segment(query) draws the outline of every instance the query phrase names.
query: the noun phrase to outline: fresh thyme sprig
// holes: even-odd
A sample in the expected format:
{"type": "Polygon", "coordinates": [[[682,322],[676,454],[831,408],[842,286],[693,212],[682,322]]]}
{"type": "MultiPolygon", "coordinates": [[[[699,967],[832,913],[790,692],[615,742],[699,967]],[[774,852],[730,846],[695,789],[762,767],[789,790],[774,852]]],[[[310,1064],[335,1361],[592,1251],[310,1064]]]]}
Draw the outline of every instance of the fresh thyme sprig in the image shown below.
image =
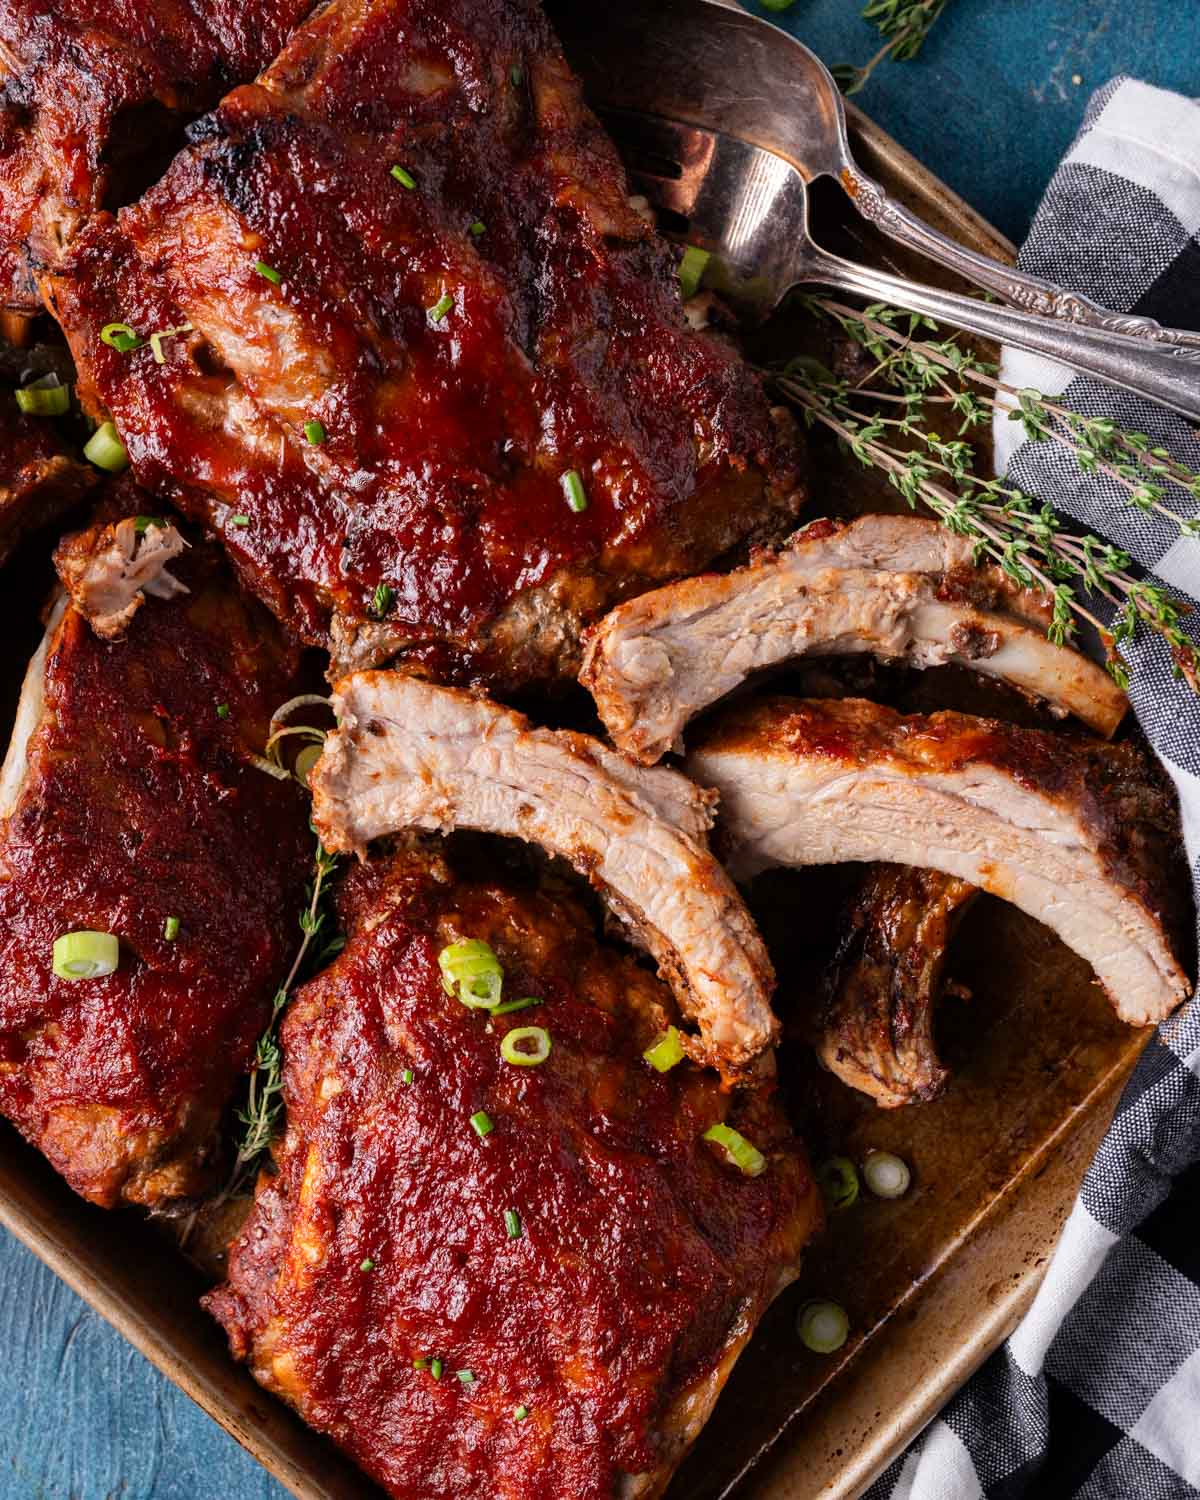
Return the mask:
{"type": "Polygon", "coordinates": [[[1157,632],[1170,647],[1177,673],[1200,693],[1200,650],[1182,631],[1182,611],[1160,587],[1133,576],[1129,554],[1096,536],[1066,533],[1051,506],[979,470],[978,453],[963,435],[988,423],[997,409],[1020,421],[1031,440],[1057,442],[1069,450],[1083,473],[1105,472],[1123,491],[1130,506],[1168,518],[1184,537],[1200,536],[1200,523],[1167,504],[1171,491],[1200,500],[1200,478],[1141,434],[1124,432],[1108,419],[1084,417],[1030,389],[1017,389],[999,379],[995,367],[953,340],[937,340],[938,328],[929,319],[878,304],[859,311],[824,296],[804,298],[809,309],[833,320],[846,335],[871,355],[875,364],[859,379],[839,378],[817,360],[805,357],[791,361],[776,377],[780,389],[810,425],[818,422],[833,432],[861,464],[879,469],[912,507],[923,503],[951,530],[974,541],[978,558],[989,558],[1020,586],[1042,589],[1051,605],[1050,638],[1061,644],[1076,634],[1081,620],[1096,628],[1109,653],[1109,669],[1122,686],[1128,686],[1128,668],[1119,651],[1141,625],[1157,632]],[[947,439],[925,423],[929,407],[941,407],[959,430],[947,439]],[[1117,612],[1107,627],[1085,603],[1083,592],[1105,598],[1117,612]]]}
{"type": "Polygon", "coordinates": [[[839,64],[831,70],[843,93],[848,96],[859,92],[865,85],[878,65],[890,56],[899,61],[910,60],[919,53],[931,29],[946,7],[948,0],[869,0],[862,11],[863,19],[873,23],[886,42],[863,66],[839,64]]]}

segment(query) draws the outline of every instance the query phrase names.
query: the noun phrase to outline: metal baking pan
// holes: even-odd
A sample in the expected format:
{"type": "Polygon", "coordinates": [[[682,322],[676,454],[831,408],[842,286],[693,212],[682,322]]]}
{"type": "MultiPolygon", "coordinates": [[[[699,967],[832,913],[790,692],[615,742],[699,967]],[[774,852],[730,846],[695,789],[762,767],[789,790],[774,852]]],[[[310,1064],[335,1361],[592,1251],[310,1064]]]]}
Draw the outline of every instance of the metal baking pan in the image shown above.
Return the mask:
{"type": "MultiPolygon", "coordinates": [[[[951,972],[973,992],[969,1006],[949,1003],[941,1042],[955,1073],[949,1093],[933,1104],[881,1112],[817,1070],[801,1046],[786,1050],[782,1066],[816,1158],[832,1148],[854,1154],[872,1145],[898,1151],[915,1166],[915,1188],[901,1202],[864,1204],[842,1217],[808,1254],[800,1281],[774,1305],[736,1369],[708,1427],[670,1489],[671,1499],[853,1500],[1008,1332],[1032,1296],[1083,1172],[1146,1036],[1119,1025],[1085,967],[1040,926],[987,897],[973,909],[956,942],[951,972]],[[812,1295],[831,1296],[848,1307],[856,1332],[840,1355],[824,1359],[805,1351],[795,1334],[796,1309],[812,1295]]],[[[0,1163],[0,1221],[300,1498],[324,1500],[377,1493],[357,1471],[230,1362],[221,1333],[196,1303],[204,1280],[154,1227],[128,1209],[105,1213],[78,1201],[35,1152],[5,1125],[0,1163]]],[[[872,122],[851,110],[851,132],[858,161],[930,222],[978,250],[1005,259],[1013,247],[872,122]]],[[[815,233],[883,263],[943,280],[872,236],[831,189],[814,203],[815,233]]],[[[834,508],[881,508],[884,497],[855,464],[823,449],[814,468],[812,516],[834,508]]],[[[924,674],[921,705],[990,706],[961,701],[966,688],[943,671],[924,674]]],[[[804,985],[793,978],[780,988],[784,1020],[804,1006],[804,985]]],[[[785,884],[761,898],[785,906],[798,898],[785,884]]],[[[802,959],[780,972],[804,974],[802,959]]]]}

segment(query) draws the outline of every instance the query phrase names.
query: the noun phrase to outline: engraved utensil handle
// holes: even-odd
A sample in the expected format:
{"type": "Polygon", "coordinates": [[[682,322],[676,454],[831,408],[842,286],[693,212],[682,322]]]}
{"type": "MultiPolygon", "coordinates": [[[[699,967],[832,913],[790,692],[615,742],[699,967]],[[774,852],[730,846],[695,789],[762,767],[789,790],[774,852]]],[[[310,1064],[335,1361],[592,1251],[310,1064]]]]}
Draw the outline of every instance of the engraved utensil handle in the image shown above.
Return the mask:
{"type": "Polygon", "coordinates": [[[1200,344],[1182,344],[1158,340],[1146,343],[1105,329],[1048,318],[996,303],[982,302],[841,259],[810,244],[804,254],[804,282],[814,281],[876,301],[882,300],[989,339],[1050,358],[1173,409],[1193,421],[1200,421],[1200,344]]]}
{"type": "Polygon", "coordinates": [[[925,223],[849,161],[841,172],[841,183],[862,216],[885,233],[1012,304],[1031,313],[1152,343],[1170,343],[1200,350],[1200,334],[1167,328],[1150,318],[1116,312],[1037,277],[1002,264],[962,246],[925,223]]]}

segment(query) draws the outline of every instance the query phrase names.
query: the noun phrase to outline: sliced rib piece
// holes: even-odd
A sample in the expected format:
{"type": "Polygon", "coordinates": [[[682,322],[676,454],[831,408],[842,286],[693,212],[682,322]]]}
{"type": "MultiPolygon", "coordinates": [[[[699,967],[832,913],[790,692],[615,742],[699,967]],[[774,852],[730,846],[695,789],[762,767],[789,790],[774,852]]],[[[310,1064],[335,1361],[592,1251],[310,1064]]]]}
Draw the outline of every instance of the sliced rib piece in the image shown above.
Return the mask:
{"type": "Polygon", "coordinates": [[[933,1099],[943,1091],[948,1075],[935,1050],[932,1021],[949,944],[957,921],[978,894],[977,887],[940,871],[880,863],[869,868],[849,905],[846,930],[827,977],[828,993],[817,1040],[817,1055],[830,1071],[886,1108],[933,1099]]]}
{"type": "Polygon", "coordinates": [[[249,80],[279,50],[289,30],[311,6],[313,0],[243,0],[215,5],[207,0],[6,0],[0,7],[0,303],[27,315],[40,311],[33,275],[56,262],[82,223],[100,207],[128,201],[161,171],[182,139],[184,127],[238,80],[249,80]]]}
{"type": "Polygon", "coordinates": [[[640,1055],[676,1014],[670,991],[628,953],[599,941],[594,922],[574,896],[492,867],[472,876],[419,846],[351,870],[338,897],[348,945],[333,965],[299,992],[283,1024],[287,1131],[230,1260],[228,1283],[205,1300],[256,1377],[342,1446],[396,1500],[430,1493],[446,1500],[657,1497],[698,1432],[767,1304],[796,1274],[800,1252],[822,1216],[804,1156],[775,1100],[760,1088],[726,1093],[715,1076],[684,1063],[660,1075],[640,1055]],[[540,997],[541,1005],[492,1020],[444,993],[437,959],[442,946],[467,936],[488,941],[504,966],[504,995],[540,997]],[[767,1158],[760,1176],[745,1176],[701,1135],[715,1122],[729,1122],[767,1158]],[[547,1029],[552,1051],[539,1067],[510,1066],[499,1052],[504,1034],[529,1023],[547,1029]],[[481,1139],[470,1123],[482,1111],[493,1128],[481,1139]]]}
{"type": "Polygon", "coordinates": [[[598,888],[646,947],[676,990],[681,1008],[701,1029],[697,1053],[729,1070],[742,1069],[773,1040],[778,1027],[768,1002],[774,978],[765,948],[738,894],[707,847],[708,800],[675,771],[639,769],[585,735],[533,727],[524,717],[487,700],[396,672],[357,672],[337,686],[332,700],[339,727],[328,739],[313,777],[314,820],[328,849],[362,852],[371,840],[408,827],[439,831],[468,827],[532,842],[569,861],[598,888]]]}
{"type": "Polygon", "coordinates": [[[156,1207],[201,1191],[212,1179],[218,1120],[253,1052],[297,939],[296,920],[312,860],[305,799],[299,788],[267,777],[250,764],[246,754],[262,749],[272,709],[296,691],[297,660],[263,610],[240,598],[213,547],[199,547],[180,560],[187,596],[146,605],[121,641],[105,642],[62,597],[28,673],[0,789],[0,1108],[80,1193],[102,1206],[124,1199],[156,1207]],[[109,976],[76,981],[55,977],[52,961],[55,938],[79,930],[114,934],[120,941],[120,966],[109,976]]]}
{"type": "Polygon", "coordinates": [[[535,0],[333,0],[301,27],[259,82],[230,94],[142,202],[87,232],[46,290],[74,348],[86,401],[115,417],[140,481],[219,533],[241,574],[300,639],[333,651],[337,674],[407,653],[441,677],[511,683],[577,674],[580,629],[619,599],[705,564],[748,536],[779,536],[800,507],[794,423],[769,407],[759,380],[726,342],[688,329],[680,302],[674,252],[629,204],[618,156],[587,109],[535,0]],[[119,318],[147,332],[193,325],[161,346],[122,354],[99,342],[103,326],[119,318]]]}
{"type": "Polygon", "coordinates": [[[98,635],[109,640],[120,637],[148,596],[170,601],[188,590],[166,567],[183,552],[187,544],[174,525],[161,519],[128,514],[115,522],[100,521],[82,532],[66,536],[55,550],[55,566],[76,610],[86,618],[98,635]]]}
{"type": "Polygon", "coordinates": [[[749,674],[800,656],[865,653],[923,668],[953,662],[1004,681],[1110,736],[1127,708],[1125,696],[1104,670],[1078,652],[1049,642],[1034,597],[1014,589],[996,570],[974,568],[971,545],[934,521],[916,517],[868,515],[848,524],[820,520],[805,528],[778,552],[759,552],[749,566],[727,573],[684,579],[620,605],[587,633],[582,676],[614,741],[624,751],[649,764],[679,744],[683,727],[694,714],[736,688],[749,674]]]}
{"type": "Polygon", "coordinates": [[[1180,869],[1178,809],[1162,777],[1133,745],[1085,741],[951,712],[907,717],[863,700],[817,701],[770,698],[728,713],[702,734],[686,765],[695,781],[718,790],[734,871],[743,875],[771,866],[881,860],[937,869],[1006,899],[1049,927],[1091,964],[1121,1017],[1134,1025],[1164,1018],[1191,990],[1173,947],[1186,880],[1180,869]]]}

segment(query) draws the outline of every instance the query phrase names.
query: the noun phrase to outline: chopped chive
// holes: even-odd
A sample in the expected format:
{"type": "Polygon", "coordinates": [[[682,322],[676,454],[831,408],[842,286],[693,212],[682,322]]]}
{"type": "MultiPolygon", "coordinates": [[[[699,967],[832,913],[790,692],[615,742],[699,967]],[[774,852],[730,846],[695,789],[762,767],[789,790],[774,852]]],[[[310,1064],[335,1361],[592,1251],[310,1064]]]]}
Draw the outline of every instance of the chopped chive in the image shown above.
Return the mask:
{"type": "Polygon", "coordinates": [[[562,476],[561,483],[570,511],[580,514],[588,508],[588,499],[581,475],[578,470],[570,470],[562,476]]]}
{"type": "Polygon", "coordinates": [[[531,1007],[538,1006],[545,1002],[539,997],[526,997],[512,1000],[496,1006],[489,1011],[492,1016],[498,1016],[513,1013],[531,1007]]]}
{"type": "Polygon", "coordinates": [[[360,1270],[364,1272],[371,1272],[375,1267],[375,1262],[371,1257],[365,1257],[360,1265],[360,1270]]]}
{"type": "Polygon", "coordinates": [[[128,464],[128,453],[113,422],[107,421],[99,426],[85,445],[82,450],[85,457],[98,467],[112,473],[121,472],[128,464]]]}
{"type": "Polygon", "coordinates": [[[484,222],[480,220],[475,220],[469,227],[469,232],[472,236],[477,238],[483,235],[486,229],[484,222]]]}
{"type": "Polygon", "coordinates": [[[396,164],[390,168],[390,175],[407,189],[415,189],[416,185],[414,178],[411,175],[403,166],[396,164]]]}
{"type": "Polygon", "coordinates": [[[326,440],[326,432],[320,421],[314,419],[306,422],[303,428],[304,434],[309,444],[314,445],[321,445],[326,440]]]}
{"type": "Polygon", "coordinates": [[[686,301],[696,295],[700,288],[705,271],[711,258],[711,253],[689,245],[684,251],[678,270],[678,275],[682,300],[686,301]]]}
{"type": "Polygon", "coordinates": [[[470,1124],[480,1138],[486,1137],[494,1128],[493,1122],[485,1111],[478,1111],[470,1117],[470,1124]]]}
{"type": "Polygon", "coordinates": [[[216,711],[219,718],[228,719],[230,716],[230,707],[228,703],[220,703],[217,707],[216,711]]]}
{"type": "Polygon", "coordinates": [[[414,1073],[412,1069],[405,1069],[402,1073],[401,1077],[402,1081],[405,1085],[409,1085],[413,1083],[414,1079],[414,1073]]]}
{"type": "Polygon", "coordinates": [[[465,1385],[469,1385],[475,1383],[476,1378],[473,1372],[467,1368],[456,1372],[456,1376],[461,1383],[465,1385]]]}
{"type": "Polygon", "coordinates": [[[135,534],[142,535],[151,527],[162,528],[167,524],[162,518],[146,515],[137,515],[134,519],[134,526],[135,534]]]}
{"type": "Polygon", "coordinates": [[[246,528],[251,524],[249,516],[244,514],[236,514],[230,518],[230,526],[240,529],[246,528]]]}
{"type": "Polygon", "coordinates": [[[704,1132],[702,1138],[715,1143],[724,1151],[730,1161],[747,1176],[756,1177],[764,1171],[767,1165],[765,1157],[739,1132],[722,1122],[715,1124],[704,1132]]]}
{"type": "Polygon", "coordinates": [[[174,941],[178,936],[181,924],[179,916],[171,915],[165,919],[163,931],[163,936],[166,941],[174,941]]]}
{"type": "Polygon", "coordinates": [[[375,617],[382,618],[387,612],[394,598],[394,592],[391,587],[381,582],[375,589],[372,601],[371,611],[375,617]]]}
{"type": "Polygon", "coordinates": [[[281,284],[283,277],[279,272],[264,262],[260,260],[255,262],[254,269],[260,275],[277,287],[281,284]]]}
{"type": "Polygon", "coordinates": [[[443,1363],[441,1359],[435,1357],[430,1364],[430,1373],[435,1380],[440,1380],[443,1372],[443,1363]]]}
{"type": "Polygon", "coordinates": [[[454,297],[446,292],[433,306],[428,309],[428,316],[430,321],[435,324],[443,321],[455,305],[454,297]]]}
{"type": "Polygon", "coordinates": [[[518,1421],[524,1421],[529,1415],[529,1408],[524,1405],[518,1405],[513,1412],[514,1419],[518,1421]]]}
{"type": "Polygon", "coordinates": [[[524,69],[521,65],[517,64],[511,67],[509,76],[513,87],[520,87],[524,80],[525,75],[524,69]]]}
{"type": "Polygon", "coordinates": [[[429,1360],[424,1357],[413,1358],[412,1365],[413,1370],[422,1371],[428,1369],[429,1365],[429,1360]]]}
{"type": "Polygon", "coordinates": [[[515,1239],[522,1237],[522,1224],[519,1214],[511,1209],[504,1212],[504,1220],[508,1238],[515,1239]]]}

